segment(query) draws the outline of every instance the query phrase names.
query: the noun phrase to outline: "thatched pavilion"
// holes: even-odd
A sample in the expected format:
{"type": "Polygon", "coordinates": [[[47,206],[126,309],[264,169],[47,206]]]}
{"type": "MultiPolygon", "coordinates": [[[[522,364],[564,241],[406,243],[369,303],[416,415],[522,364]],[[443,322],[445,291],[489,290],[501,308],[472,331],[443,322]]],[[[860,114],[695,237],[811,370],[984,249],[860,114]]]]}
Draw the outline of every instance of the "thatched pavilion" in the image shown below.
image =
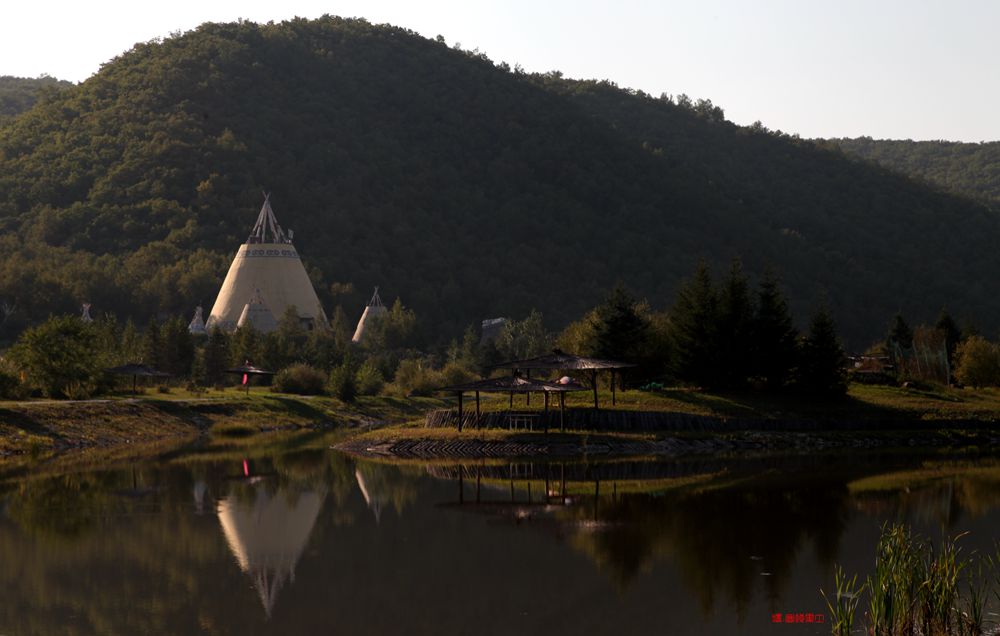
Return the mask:
{"type": "Polygon", "coordinates": [[[551,354],[529,359],[511,361],[495,365],[493,369],[509,369],[515,372],[524,371],[530,376],[531,370],[582,370],[590,372],[593,391],[594,405],[595,409],[599,408],[597,390],[597,374],[601,371],[611,371],[612,405],[615,405],[616,398],[615,387],[615,378],[617,370],[637,366],[630,363],[579,356],[556,349],[551,354]]]}
{"type": "MultiPolygon", "coordinates": [[[[480,405],[480,393],[507,393],[512,395],[516,393],[543,393],[545,398],[545,411],[548,412],[550,395],[558,395],[560,410],[560,429],[564,429],[565,397],[566,392],[587,390],[584,386],[574,382],[562,383],[528,379],[516,375],[497,378],[492,378],[440,388],[438,392],[446,392],[455,393],[458,398],[458,430],[462,431],[463,421],[463,399],[465,393],[471,392],[475,393],[477,422],[481,414],[480,405]]],[[[545,432],[548,432],[548,423],[545,419],[545,432]]]]}

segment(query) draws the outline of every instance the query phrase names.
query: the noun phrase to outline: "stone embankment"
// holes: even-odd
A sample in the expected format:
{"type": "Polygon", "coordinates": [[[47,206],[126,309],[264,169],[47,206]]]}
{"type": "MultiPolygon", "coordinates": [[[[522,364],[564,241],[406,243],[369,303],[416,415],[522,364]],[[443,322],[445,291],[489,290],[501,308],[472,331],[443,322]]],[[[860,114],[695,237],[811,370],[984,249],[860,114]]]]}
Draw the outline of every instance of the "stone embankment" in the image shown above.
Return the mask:
{"type": "Polygon", "coordinates": [[[691,438],[665,434],[653,439],[641,439],[603,435],[576,435],[576,439],[568,440],[566,435],[548,436],[542,433],[513,434],[502,439],[478,439],[472,435],[447,439],[402,437],[394,438],[388,430],[384,438],[360,437],[337,445],[336,449],[360,456],[408,459],[468,459],[530,457],[635,456],[676,456],[756,452],[811,452],[844,449],[977,447],[994,447],[1000,443],[1000,431],[975,430],[891,431],[834,431],[803,433],[797,432],[749,431],[691,438]]]}

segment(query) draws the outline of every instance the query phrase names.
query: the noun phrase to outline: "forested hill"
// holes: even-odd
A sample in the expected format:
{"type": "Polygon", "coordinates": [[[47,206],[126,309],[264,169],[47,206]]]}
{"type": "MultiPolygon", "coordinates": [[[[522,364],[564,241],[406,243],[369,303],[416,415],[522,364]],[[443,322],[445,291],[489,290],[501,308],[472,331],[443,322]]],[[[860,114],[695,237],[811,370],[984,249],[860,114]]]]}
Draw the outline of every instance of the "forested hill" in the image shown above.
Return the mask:
{"type": "Polygon", "coordinates": [[[1000,219],[988,208],[793,137],[731,125],[711,103],[656,99],[606,83],[568,81],[555,74],[531,76],[395,27],[329,17],[276,24],[207,24],[187,34],[136,46],[72,89],[54,93],[0,129],[0,300],[18,306],[7,325],[8,332],[52,312],[75,311],[81,301],[143,322],[156,312],[190,313],[196,304],[210,306],[233,253],[246,236],[267,189],[280,222],[291,229],[326,305],[342,303],[353,318],[375,285],[415,309],[430,337],[445,341],[486,316],[523,316],[534,306],[542,311],[550,328],[558,328],[597,302],[615,282],[622,281],[657,308],[668,307],[680,282],[703,257],[718,269],[739,255],[750,272],[759,274],[768,262],[782,275],[800,321],[825,297],[852,347],[883,335],[887,319],[900,310],[913,322],[933,319],[942,305],[992,331],[1000,319],[1000,295],[992,292],[992,277],[1000,268],[1000,219]],[[332,297],[347,281],[355,292],[332,297]]]}
{"type": "Polygon", "coordinates": [[[41,92],[45,90],[56,90],[72,86],[72,83],[47,76],[42,76],[38,78],[24,78],[9,76],[0,76],[0,123],[9,118],[29,109],[37,100],[41,92]]]}
{"type": "Polygon", "coordinates": [[[840,148],[845,152],[879,164],[896,171],[922,179],[954,192],[979,199],[1000,203],[1000,141],[981,143],[967,143],[943,141],[877,140],[867,137],[852,139],[831,139],[824,142],[840,148]]]}

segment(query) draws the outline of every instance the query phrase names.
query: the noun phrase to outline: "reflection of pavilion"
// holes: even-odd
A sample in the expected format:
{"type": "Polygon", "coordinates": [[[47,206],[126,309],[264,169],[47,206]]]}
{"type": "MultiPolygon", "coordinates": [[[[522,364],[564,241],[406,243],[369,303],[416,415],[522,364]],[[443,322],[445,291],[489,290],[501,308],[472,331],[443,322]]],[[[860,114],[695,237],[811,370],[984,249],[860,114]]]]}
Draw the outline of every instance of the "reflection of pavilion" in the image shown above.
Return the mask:
{"type": "Polygon", "coordinates": [[[295,494],[279,489],[276,493],[270,493],[263,482],[254,485],[252,502],[231,494],[220,501],[217,508],[219,520],[229,546],[242,570],[251,576],[266,613],[270,618],[277,596],[287,579],[294,582],[295,568],[317,519],[323,500],[321,495],[311,491],[295,494]]]}

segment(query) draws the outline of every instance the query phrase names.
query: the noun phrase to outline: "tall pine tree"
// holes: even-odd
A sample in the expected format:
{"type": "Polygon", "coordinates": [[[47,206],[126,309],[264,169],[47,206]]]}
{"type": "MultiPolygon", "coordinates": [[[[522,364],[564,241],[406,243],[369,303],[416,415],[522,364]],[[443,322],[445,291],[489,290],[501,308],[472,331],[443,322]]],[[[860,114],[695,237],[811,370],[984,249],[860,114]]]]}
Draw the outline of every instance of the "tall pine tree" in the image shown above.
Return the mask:
{"type": "Polygon", "coordinates": [[[847,389],[846,357],[838,338],[834,322],[826,307],[821,307],[811,320],[808,333],[801,341],[797,383],[799,388],[807,393],[832,397],[845,394],[847,389]]]}
{"type": "Polygon", "coordinates": [[[788,305],[777,278],[771,271],[767,269],[759,285],[757,307],[754,323],[754,361],[755,375],[762,380],[767,388],[772,390],[779,389],[787,384],[797,363],[797,334],[788,305]]]}
{"type": "Polygon", "coordinates": [[[754,349],[754,303],[751,297],[749,282],[738,259],[733,260],[728,278],[721,285],[719,297],[718,328],[718,348],[719,366],[717,372],[719,385],[732,388],[744,386],[752,372],[754,349]]]}
{"type": "Polygon", "coordinates": [[[704,387],[714,386],[716,382],[718,365],[718,296],[706,263],[701,261],[692,279],[682,284],[670,314],[671,336],[674,353],[674,373],[680,380],[704,387]]]}

